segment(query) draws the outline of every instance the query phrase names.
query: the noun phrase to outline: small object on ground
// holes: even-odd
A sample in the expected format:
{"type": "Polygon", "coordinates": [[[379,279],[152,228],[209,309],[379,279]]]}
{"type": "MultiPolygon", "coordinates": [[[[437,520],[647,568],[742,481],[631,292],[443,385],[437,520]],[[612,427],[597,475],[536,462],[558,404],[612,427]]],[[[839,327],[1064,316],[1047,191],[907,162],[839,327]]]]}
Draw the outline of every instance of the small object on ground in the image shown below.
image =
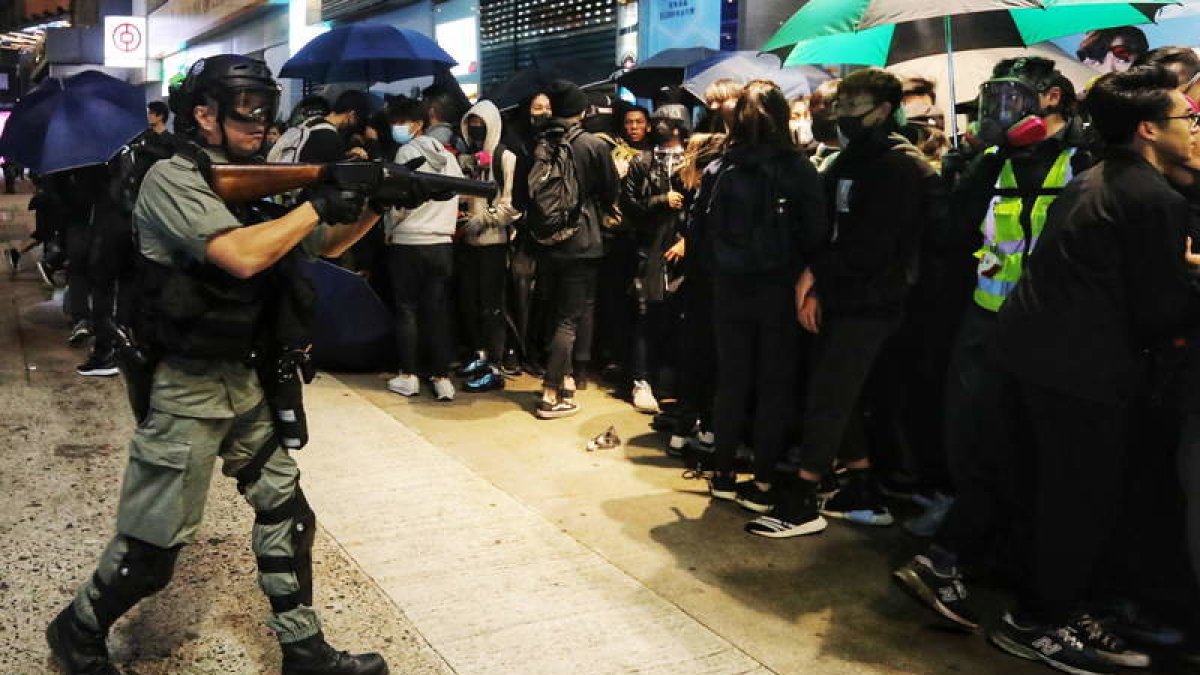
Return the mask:
{"type": "Polygon", "coordinates": [[[617,434],[614,426],[609,426],[607,430],[589,440],[586,448],[589,452],[601,449],[609,449],[617,447],[621,444],[621,439],[617,434]]]}

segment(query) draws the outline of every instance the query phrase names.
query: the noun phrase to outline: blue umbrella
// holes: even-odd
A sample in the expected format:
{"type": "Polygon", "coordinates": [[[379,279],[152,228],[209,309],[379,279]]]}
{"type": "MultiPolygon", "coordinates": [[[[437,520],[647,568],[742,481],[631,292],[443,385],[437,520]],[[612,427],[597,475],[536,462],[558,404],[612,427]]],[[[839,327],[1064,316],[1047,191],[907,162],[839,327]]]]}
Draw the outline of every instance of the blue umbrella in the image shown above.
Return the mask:
{"type": "Polygon", "coordinates": [[[0,138],[0,154],[43,174],[106,163],[126,144],[147,128],[144,92],[139,88],[97,71],[85,71],[68,78],[51,78],[40,84],[17,102],[0,138]]]}
{"type": "Polygon", "coordinates": [[[418,32],[382,24],[351,24],[335,28],[315,38],[284,64],[280,71],[280,77],[298,78],[321,83],[348,82],[389,82],[402,79],[436,74],[440,68],[457,65],[456,61],[430,38],[418,32]]]}
{"type": "Polygon", "coordinates": [[[707,59],[688,65],[684,70],[683,88],[698,99],[703,100],[703,93],[710,84],[720,79],[733,79],[744,84],[756,79],[766,79],[775,82],[788,98],[808,95],[816,85],[831,79],[831,75],[814,66],[802,66],[783,69],[778,55],[748,51],[734,52],[721,52],[707,59]]]}
{"type": "Polygon", "coordinates": [[[392,315],[365,280],[359,275],[325,261],[319,260],[305,264],[305,270],[315,285],[318,297],[316,315],[312,328],[312,354],[315,365],[319,368],[338,371],[366,371],[387,369],[394,366],[396,347],[392,315]]]}

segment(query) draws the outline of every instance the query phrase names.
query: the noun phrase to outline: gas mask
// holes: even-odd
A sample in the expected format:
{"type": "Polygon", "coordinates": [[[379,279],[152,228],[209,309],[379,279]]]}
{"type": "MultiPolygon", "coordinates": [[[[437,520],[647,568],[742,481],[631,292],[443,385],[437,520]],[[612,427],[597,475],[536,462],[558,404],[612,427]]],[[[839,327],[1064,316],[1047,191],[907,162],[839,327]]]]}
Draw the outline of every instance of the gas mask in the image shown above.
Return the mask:
{"type": "Polygon", "coordinates": [[[1040,106],[1038,93],[1029,83],[1017,78],[997,78],[985,82],[981,87],[979,99],[979,138],[988,146],[1025,147],[1039,143],[1047,137],[1047,129],[1040,106]]]}

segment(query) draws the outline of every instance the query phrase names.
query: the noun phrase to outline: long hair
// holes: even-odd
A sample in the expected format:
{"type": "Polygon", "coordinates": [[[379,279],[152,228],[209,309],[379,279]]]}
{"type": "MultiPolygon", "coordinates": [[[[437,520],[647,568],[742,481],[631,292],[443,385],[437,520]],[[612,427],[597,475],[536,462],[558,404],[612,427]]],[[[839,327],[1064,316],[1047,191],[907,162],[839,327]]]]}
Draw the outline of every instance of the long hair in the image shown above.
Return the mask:
{"type": "Polygon", "coordinates": [[[750,145],[766,145],[794,150],[794,142],[789,130],[790,105],[786,97],[775,83],[767,80],[755,80],[747,85],[738,99],[735,109],[733,126],[729,135],[729,145],[745,146],[750,145]]]}
{"type": "Polygon", "coordinates": [[[712,160],[720,156],[725,144],[725,133],[693,133],[688,140],[684,155],[684,159],[679,171],[680,180],[684,188],[690,190],[698,189],[705,169],[712,160]]]}

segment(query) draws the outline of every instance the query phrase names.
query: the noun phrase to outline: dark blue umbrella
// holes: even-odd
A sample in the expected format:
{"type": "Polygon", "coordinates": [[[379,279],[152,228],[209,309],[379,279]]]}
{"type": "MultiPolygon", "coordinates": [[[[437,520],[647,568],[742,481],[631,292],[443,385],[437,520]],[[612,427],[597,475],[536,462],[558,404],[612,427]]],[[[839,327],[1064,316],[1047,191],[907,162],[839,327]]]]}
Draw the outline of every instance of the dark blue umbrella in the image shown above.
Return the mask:
{"type": "Polygon", "coordinates": [[[68,78],[51,78],[40,84],[17,102],[0,138],[0,154],[43,174],[106,163],[126,144],[147,128],[144,92],[139,88],[97,71],[85,71],[68,78]]]}
{"type": "Polygon", "coordinates": [[[608,81],[615,68],[607,62],[590,59],[567,58],[563,59],[540,61],[535,60],[531,66],[521,69],[508,79],[485,91],[486,97],[494,102],[501,110],[518,105],[538,93],[545,93],[552,82],[561,78],[582,86],[608,81]]]}
{"type": "Polygon", "coordinates": [[[313,360],[318,368],[339,371],[367,371],[388,369],[394,366],[396,349],[393,318],[390,312],[364,279],[357,274],[322,260],[306,263],[306,272],[314,282],[318,296],[316,316],[312,330],[313,360]]]}
{"type": "Polygon", "coordinates": [[[685,67],[697,62],[705,60],[719,54],[718,50],[700,47],[672,48],[664,50],[641,62],[618,78],[617,82],[637,96],[643,98],[652,98],[658,94],[662,88],[682,84],[685,67]]]}
{"type": "Polygon", "coordinates": [[[707,59],[688,65],[684,71],[683,88],[698,99],[703,101],[703,93],[710,84],[720,79],[733,79],[744,84],[756,79],[764,79],[774,81],[788,98],[808,95],[818,84],[831,79],[831,75],[812,65],[782,68],[778,55],[748,51],[734,52],[722,52],[707,59]]]}
{"type": "Polygon", "coordinates": [[[457,65],[456,61],[430,38],[418,32],[382,24],[351,24],[335,28],[315,38],[284,64],[280,71],[280,77],[298,78],[321,83],[348,82],[389,82],[402,79],[436,74],[439,68],[457,65]]]}

